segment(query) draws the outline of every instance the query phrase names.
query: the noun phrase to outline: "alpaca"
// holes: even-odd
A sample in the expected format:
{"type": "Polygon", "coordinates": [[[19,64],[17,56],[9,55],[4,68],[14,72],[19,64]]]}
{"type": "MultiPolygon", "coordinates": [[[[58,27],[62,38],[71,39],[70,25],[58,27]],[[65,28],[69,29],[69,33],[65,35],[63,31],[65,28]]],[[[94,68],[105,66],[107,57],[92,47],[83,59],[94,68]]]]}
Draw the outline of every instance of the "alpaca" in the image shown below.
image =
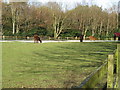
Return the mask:
{"type": "Polygon", "coordinates": [[[89,36],[89,39],[92,40],[99,40],[93,36],[89,36]]]}
{"type": "Polygon", "coordinates": [[[39,40],[41,44],[42,42],[42,41],[38,35],[34,35],[34,43],[38,43],[39,40]]]}

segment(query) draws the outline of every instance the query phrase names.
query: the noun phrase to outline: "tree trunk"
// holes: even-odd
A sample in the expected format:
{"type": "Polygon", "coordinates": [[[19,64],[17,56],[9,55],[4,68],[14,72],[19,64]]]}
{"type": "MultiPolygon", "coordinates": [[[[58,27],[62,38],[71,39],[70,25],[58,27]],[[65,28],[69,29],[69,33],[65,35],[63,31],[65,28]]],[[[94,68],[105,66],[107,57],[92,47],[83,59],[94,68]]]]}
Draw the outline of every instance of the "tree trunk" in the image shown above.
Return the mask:
{"type": "Polygon", "coordinates": [[[15,34],[15,22],[16,24],[15,17],[15,6],[14,8],[12,3],[11,5],[11,9],[12,17],[12,33],[15,34]]]}
{"type": "Polygon", "coordinates": [[[55,16],[55,20],[53,25],[54,29],[54,39],[57,39],[61,32],[62,32],[63,28],[63,23],[65,19],[65,18],[61,20],[61,18],[57,19],[55,16]]]}
{"type": "Polygon", "coordinates": [[[106,36],[110,36],[108,35],[109,33],[109,18],[108,20],[107,27],[106,36]]]}
{"type": "Polygon", "coordinates": [[[16,33],[19,33],[19,25],[17,23],[16,28],[16,33]]]}
{"type": "Polygon", "coordinates": [[[87,31],[88,31],[88,26],[87,26],[84,32],[84,39],[85,39],[87,31]]]}
{"type": "Polygon", "coordinates": [[[12,33],[15,34],[15,21],[13,21],[13,28],[12,26],[13,29],[12,33]]]}
{"type": "Polygon", "coordinates": [[[53,26],[54,28],[54,39],[58,38],[57,37],[57,22],[56,17],[54,17],[55,19],[53,26]]]}
{"type": "Polygon", "coordinates": [[[54,32],[54,39],[57,39],[57,34],[55,29],[54,32]]]}
{"type": "Polygon", "coordinates": [[[92,36],[96,35],[95,34],[96,26],[94,25],[92,29],[92,36]]]}
{"type": "Polygon", "coordinates": [[[101,22],[99,34],[101,40],[101,38],[102,28],[103,24],[101,20],[101,22]]]}
{"type": "Polygon", "coordinates": [[[92,30],[92,36],[96,35],[95,34],[94,30],[92,30]]]}

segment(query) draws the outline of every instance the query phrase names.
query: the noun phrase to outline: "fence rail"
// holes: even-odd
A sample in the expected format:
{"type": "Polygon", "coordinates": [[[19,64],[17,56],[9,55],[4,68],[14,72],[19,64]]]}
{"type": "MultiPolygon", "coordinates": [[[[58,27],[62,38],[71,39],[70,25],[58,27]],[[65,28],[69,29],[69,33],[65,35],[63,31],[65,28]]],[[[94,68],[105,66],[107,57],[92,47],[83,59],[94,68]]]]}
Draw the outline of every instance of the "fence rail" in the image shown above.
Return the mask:
{"type": "MultiPolygon", "coordinates": [[[[1,39],[6,40],[32,40],[33,38],[34,37],[24,36],[0,36],[1,39]]],[[[79,37],[59,37],[56,39],[61,40],[79,40],[81,38],[79,37]]],[[[46,36],[39,36],[43,39],[41,40],[54,40],[54,37],[46,36]]],[[[113,40],[113,38],[105,38],[105,40],[113,40]]],[[[87,38],[86,36],[85,40],[89,40],[88,36],[87,38]]],[[[100,40],[100,38],[97,39],[100,40]]]]}
{"type": "Polygon", "coordinates": [[[85,79],[80,85],[81,86],[74,87],[77,88],[95,88],[98,83],[105,78],[105,74],[106,76],[106,81],[104,86],[102,87],[105,88],[120,88],[120,81],[119,76],[120,78],[120,72],[117,71],[120,71],[120,44],[116,46],[118,47],[117,48],[113,54],[109,54],[107,60],[107,62],[106,62],[94,72],[85,79]]]}
{"type": "Polygon", "coordinates": [[[81,83],[79,87],[76,88],[94,88],[95,87],[98,82],[99,84],[99,81],[103,78],[106,73],[107,67],[107,62],[100,67],[94,72],[89,76],[81,83]]]}

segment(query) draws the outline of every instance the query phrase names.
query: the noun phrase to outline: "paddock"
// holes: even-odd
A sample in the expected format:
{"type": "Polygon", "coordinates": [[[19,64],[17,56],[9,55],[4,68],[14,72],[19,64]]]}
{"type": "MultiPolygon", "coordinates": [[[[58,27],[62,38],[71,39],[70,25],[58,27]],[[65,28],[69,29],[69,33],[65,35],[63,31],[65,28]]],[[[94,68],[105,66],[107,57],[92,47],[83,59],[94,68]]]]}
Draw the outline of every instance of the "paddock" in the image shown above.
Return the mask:
{"type": "Polygon", "coordinates": [[[12,42],[2,42],[2,46],[3,60],[2,58],[3,66],[2,70],[3,76],[2,87],[5,88],[69,88],[80,85],[81,82],[87,77],[95,70],[100,67],[104,63],[106,59],[108,54],[113,52],[116,48],[116,46],[117,42],[67,42],[58,42],[60,41],[46,43],[43,41],[44,43],[39,43],[41,44],[35,43],[27,43],[15,41],[10,41],[12,42]]]}

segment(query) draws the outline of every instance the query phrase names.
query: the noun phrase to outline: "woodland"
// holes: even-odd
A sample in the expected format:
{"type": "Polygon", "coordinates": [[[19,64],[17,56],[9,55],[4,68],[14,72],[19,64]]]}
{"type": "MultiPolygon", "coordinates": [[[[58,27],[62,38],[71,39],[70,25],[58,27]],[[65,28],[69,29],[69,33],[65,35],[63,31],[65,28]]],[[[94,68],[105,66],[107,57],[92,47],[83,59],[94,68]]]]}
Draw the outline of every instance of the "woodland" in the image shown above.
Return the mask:
{"type": "Polygon", "coordinates": [[[71,9],[64,8],[64,11],[61,3],[53,2],[49,2],[45,4],[40,3],[36,2],[30,2],[32,3],[24,2],[13,2],[7,3],[3,2],[2,5],[2,23],[3,29],[2,31],[4,36],[32,36],[36,33],[40,35],[41,36],[45,36],[54,37],[54,39],[57,39],[59,37],[79,37],[81,34],[85,36],[83,37],[93,36],[101,39],[105,38],[109,38],[113,37],[113,33],[118,32],[120,31],[118,23],[119,18],[118,20],[117,6],[115,5],[107,9],[104,9],[95,5],[90,5],[92,6],[85,4],[86,5],[80,4],[76,4],[75,8],[71,9]]]}

